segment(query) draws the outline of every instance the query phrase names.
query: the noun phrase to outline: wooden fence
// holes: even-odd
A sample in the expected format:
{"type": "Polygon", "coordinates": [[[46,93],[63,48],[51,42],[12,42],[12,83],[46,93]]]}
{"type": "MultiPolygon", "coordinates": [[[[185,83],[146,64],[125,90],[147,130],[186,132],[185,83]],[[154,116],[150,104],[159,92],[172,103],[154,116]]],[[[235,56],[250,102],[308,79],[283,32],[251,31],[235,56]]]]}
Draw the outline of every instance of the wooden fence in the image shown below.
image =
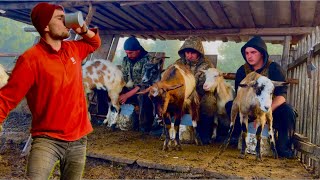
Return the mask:
{"type": "Polygon", "coordinates": [[[298,151],[298,155],[303,163],[314,171],[318,176],[320,173],[319,169],[320,149],[320,132],[319,134],[320,126],[320,112],[319,114],[320,106],[320,81],[319,83],[320,75],[319,69],[320,49],[320,32],[319,27],[316,27],[312,33],[300,41],[295,47],[291,48],[289,58],[289,63],[287,69],[287,78],[299,79],[299,84],[289,84],[288,94],[287,98],[289,103],[293,105],[297,110],[299,115],[296,124],[296,132],[301,135],[296,139],[299,139],[299,143],[295,143],[295,146],[298,151]]]}

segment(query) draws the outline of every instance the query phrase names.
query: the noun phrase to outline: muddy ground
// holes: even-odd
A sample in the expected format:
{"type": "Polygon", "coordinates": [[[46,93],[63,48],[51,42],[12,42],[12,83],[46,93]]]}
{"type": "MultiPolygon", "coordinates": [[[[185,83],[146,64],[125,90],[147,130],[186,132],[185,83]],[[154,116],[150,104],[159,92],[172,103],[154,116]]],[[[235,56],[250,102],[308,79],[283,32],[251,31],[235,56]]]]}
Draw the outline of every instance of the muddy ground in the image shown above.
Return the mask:
{"type": "MultiPolygon", "coordinates": [[[[87,163],[84,172],[84,179],[164,179],[225,178],[266,179],[310,179],[315,178],[303,166],[298,159],[275,159],[264,156],[262,162],[256,161],[254,155],[249,155],[244,159],[238,158],[239,152],[235,147],[230,147],[220,156],[216,157],[219,149],[219,144],[215,144],[204,146],[197,146],[193,144],[182,144],[183,151],[172,151],[166,152],[162,151],[162,146],[163,142],[157,137],[147,135],[143,135],[137,132],[127,131],[112,131],[102,126],[94,126],[94,132],[88,136],[88,152],[87,163]]],[[[26,111],[20,112],[11,113],[4,125],[4,130],[0,137],[0,179],[24,179],[27,156],[20,156],[29,135],[30,122],[31,116],[26,111]]],[[[56,167],[52,179],[59,179],[59,172],[56,167]]]]}

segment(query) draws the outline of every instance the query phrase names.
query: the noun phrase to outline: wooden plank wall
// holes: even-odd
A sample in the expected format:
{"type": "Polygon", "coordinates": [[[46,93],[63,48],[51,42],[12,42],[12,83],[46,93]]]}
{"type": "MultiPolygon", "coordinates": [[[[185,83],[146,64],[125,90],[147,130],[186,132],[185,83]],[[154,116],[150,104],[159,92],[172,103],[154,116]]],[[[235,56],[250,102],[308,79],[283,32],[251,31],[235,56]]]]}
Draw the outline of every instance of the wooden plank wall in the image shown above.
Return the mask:
{"type": "MultiPolygon", "coordinates": [[[[290,84],[288,91],[288,102],[294,106],[297,109],[299,116],[296,123],[296,132],[305,136],[309,139],[311,143],[317,146],[320,146],[320,133],[318,133],[320,129],[320,112],[319,114],[320,106],[320,89],[320,85],[319,81],[320,77],[319,65],[320,57],[319,50],[315,52],[311,59],[311,63],[317,68],[311,72],[311,78],[308,78],[307,62],[307,58],[302,58],[305,60],[301,61],[301,56],[302,57],[306,57],[310,49],[319,46],[320,42],[320,34],[319,27],[316,27],[312,33],[300,41],[290,52],[288,69],[287,73],[287,77],[290,78],[299,79],[299,84],[290,84]],[[298,59],[299,60],[303,63],[298,63],[298,65],[294,65],[298,59]]],[[[312,168],[316,171],[319,171],[318,166],[319,161],[319,157],[315,158],[303,153],[297,153],[300,157],[302,162],[306,165],[312,168]]]]}

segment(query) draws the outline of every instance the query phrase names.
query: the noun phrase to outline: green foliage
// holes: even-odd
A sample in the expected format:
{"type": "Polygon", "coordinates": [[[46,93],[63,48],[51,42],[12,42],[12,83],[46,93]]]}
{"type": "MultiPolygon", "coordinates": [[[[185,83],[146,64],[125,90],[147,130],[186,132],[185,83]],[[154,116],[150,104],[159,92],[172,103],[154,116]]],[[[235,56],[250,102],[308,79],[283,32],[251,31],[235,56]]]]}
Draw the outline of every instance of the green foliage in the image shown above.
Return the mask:
{"type": "MultiPolygon", "coordinates": [[[[23,53],[27,48],[31,47],[34,41],[34,39],[36,35],[32,33],[28,32],[24,32],[24,27],[28,26],[29,25],[23,23],[12,20],[7,18],[1,17],[0,18],[0,39],[1,37],[0,46],[0,52],[5,53],[23,53]]],[[[2,64],[6,67],[10,69],[11,69],[14,64],[13,61],[14,61],[16,57],[0,57],[0,64],[2,64]]]]}
{"type": "MultiPolygon", "coordinates": [[[[218,49],[219,56],[218,57],[218,61],[217,68],[224,72],[233,72],[235,73],[239,67],[245,63],[245,62],[240,51],[242,46],[246,43],[244,43],[227,42],[221,44],[218,49]]],[[[282,55],[283,46],[281,45],[276,45],[268,43],[267,42],[267,46],[269,55],[282,55]]]]}

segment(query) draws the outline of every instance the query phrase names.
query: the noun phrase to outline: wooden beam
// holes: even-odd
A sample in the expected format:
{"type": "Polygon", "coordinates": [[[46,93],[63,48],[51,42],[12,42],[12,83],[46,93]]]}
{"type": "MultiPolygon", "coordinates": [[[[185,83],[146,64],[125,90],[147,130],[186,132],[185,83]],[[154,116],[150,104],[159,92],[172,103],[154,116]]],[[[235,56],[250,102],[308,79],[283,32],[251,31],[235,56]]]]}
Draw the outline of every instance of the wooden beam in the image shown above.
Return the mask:
{"type": "Polygon", "coordinates": [[[0,57],[15,57],[20,55],[22,53],[0,53],[0,57]]]}
{"type": "MultiPolygon", "coordinates": [[[[288,65],[288,71],[291,70],[292,70],[296,67],[306,62],[307,62],[308,54],[309,53],[305,53],[296,60],[288,65]]],[[[318,54],[320,54],[320,43],[318,44],[317,44],[312,48],[314,48],[314,52],[313,54],[314,56],[318,54]]]]}
{"type": "Polygon", "coordinates": [[[116,30],[106,31],[106,33],[111,34],[134,34],[155,35],[161,34],[170,35],[198,35],[202,36],[211,35],[237,36],[255,35],[270,36],[280,36],[301,35],[310,34],[314,28],[315,27],[291,27],[287,28],[256,28],[234,29],[223,29],[201,30],[203,29],[197,30],[176,30],[154,31],[145,31],[123,30],[116,30]]]}
{"type": "MultiPolygon", "coordinates": [[[[7,10],[14,10],[29,9],[31,10],[35,5],[39,3],[39,1],[36,1],[32,2],[0,2],[0,9],[7,10]]],[[[58,4],[63,6],[64,8],[73,7],[77,7],[85,5],[89,5],[90,2],[88,1],[76,1],[58,2],[50,1],[50,3],[54,4],[58,4]]],[[[93,2],[91,1],[92,4],[102,4],[107,2],[105,2],[97,1],[93,2]]]]}
{"type": "Polygon", "coordinates": [[[138,1],[134,2],[122,2],[118,4],[122,7],[125,6],[134,6],[148,4],[155,3],[159,4],[161,2],[155,1],[149,1],[145,2],[138,1]]]}
{"type": "Polygon", "coordinates": [[[313,21],[313,26],[319,26],[320,24],[320,2],[318,1],[317,1],[315,13],[313,21]]]}
{"type": "Polygon", "coordinates": [[[286,36],[285,39],[283,47],[283,51],[281,63],[282,68],[286,71],[285,72],[287,71],[287,66],[289,63],[288,64],[289,60],[289,56],[290,46],[291,38],[290,36],[286,36]]]}
{"type": "Polygon", "coordinates": [[[118,46],[119,39],[120,37],[119,35],[115,35],[113,38],[113,40],[112,45],[108,54],[107,60],[108,60],[112,62],[114,58],[117,46],[118,46]]]}
{"type": "Polygon", "coordinates": [[[292,26],[299,26],[300,24],[300,18],[299,20],[300,14],[300,1],[291,1],[291,22],[292,26]]]}
{"type": "Polygon", "coordinates": [[[86,25],[89,26],[92,20],[93,16],[94,15],[96,11],[96,7],[93,7],[91,2],[90,4],[89,2],[89,8],[88,13],[85,19],[86,25]]]}
{"type": "Polygon", "coordinates": [[[264,18],[265,16],[265,22],[264,26],[269,27],[277,27],[278,23],[278,2],[276,1],[264,1],[265,13],[264,18]]]}

